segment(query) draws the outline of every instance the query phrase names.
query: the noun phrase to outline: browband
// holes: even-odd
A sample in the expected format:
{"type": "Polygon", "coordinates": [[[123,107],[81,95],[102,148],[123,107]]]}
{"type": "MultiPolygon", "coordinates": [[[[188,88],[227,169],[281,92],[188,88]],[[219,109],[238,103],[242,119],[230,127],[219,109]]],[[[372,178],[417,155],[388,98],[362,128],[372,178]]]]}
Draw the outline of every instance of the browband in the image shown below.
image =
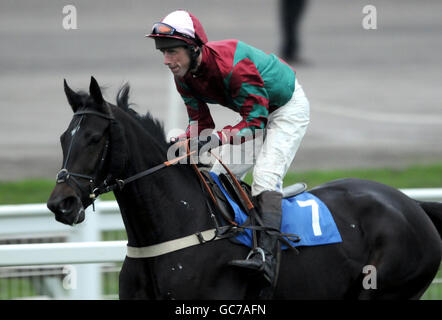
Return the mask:
{"type": "Polygon", "coordinates": [[[74,113],[74,116],[79,116],[87,114],[91,114],[94,115],[110,120],[114,120],[114,117],[111,115],[110,115],[103,113],[95,111],[89,110],[81,110],[83,111],[78,111],[74,113]]]}

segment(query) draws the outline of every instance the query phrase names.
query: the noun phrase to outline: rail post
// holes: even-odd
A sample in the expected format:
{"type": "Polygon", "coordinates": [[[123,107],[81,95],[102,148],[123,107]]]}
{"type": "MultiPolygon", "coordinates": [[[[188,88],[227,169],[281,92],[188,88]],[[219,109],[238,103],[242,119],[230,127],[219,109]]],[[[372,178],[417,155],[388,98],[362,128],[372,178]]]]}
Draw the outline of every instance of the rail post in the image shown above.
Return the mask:
{"type": "MultiPolygon", "coordinates": [[[[68,292],[68,299],[77,300],[97,300],[101,299],[101,279],[100,264],[77,264],[70,266],[69,271],[70,269],[71,274],[65,276],[71,276],[72,284],[65,288],[68,292]]],[[[68,242],[91,242],[100,241],[101,237],[99,224],[100,216],[100,209],[99,200],[96,200],[96,209],[95,213],[90,205],[86,210],[85,215],[86,217],[84,222],[74,227],[74,231],[70,234],[68,242]]]]}

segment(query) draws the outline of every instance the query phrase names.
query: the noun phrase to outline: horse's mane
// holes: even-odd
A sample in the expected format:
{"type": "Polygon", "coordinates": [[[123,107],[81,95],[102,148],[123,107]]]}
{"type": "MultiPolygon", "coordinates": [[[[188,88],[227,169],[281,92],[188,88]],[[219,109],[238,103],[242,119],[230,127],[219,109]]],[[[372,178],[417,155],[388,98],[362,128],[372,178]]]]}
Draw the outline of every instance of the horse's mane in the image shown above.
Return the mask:
{"type": "Polygon", "coordinates": [[[120,89],[117,94],[116,101],[118,107],[140,123],[142,127],[148,131],[153,138],[162,146],[167,146],[166,136],[163,123],[160,120],[156,119],[148,112],[144,115],[141,115],[134,110],[130,107],[134,103],[129,103],[129,95],[130,87],[128,83],[125,83],[120,89]]]}

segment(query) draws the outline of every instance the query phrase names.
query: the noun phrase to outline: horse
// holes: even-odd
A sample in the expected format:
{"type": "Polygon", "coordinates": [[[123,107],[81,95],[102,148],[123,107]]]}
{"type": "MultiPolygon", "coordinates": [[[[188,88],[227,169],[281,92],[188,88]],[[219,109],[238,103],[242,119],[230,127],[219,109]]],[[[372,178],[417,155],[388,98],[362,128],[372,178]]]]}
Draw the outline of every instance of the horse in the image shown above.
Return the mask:
{"type": "MultiPolygon", "coordinates": [[[[410,198],[395,188],[373,181],[350,178],[344,178],[323,184],[308,191],[324,202],[331,212],[341,235],[343,242],[313,247],[298,247],[298,252],[288,250],[281,252],[279,277],[271,298],[276,299],[419,299],[431,283],[441,263],[442,204],[435,202],[421,202],[410,198]],[[367,287],[368,276],[373,276],[371,285],[367,287]]],[[[129,107],[129,84],[124,85],[117,94],[116,105],[106,101],[96,80],[92,76],[88,93],[82,91],[74,92],[64,80],[64,90],[74,115],[68,127],[60,139],[63,152],[63,167],[57,176],[57,182],[46,204],[59,222],[70,225],[81,223],[85,218],[85,209],[93,203],[92,191],[101,185],[136,175],[165,162],[169,146],[162,124],[148,113],[142,116],[129,107]]],[[[211,242],[206,239],[198,244],[163,254],[140,258],[126,256],[119,275],[119,299],[225,299],[229,300],[256,299],[261,297],[253,277],[246,271],[229,266],[228,261],[244,258],[250,249],[226,239],[211,242]]],[[[191,235],[201,235],[201,231],[215,227],[213,217],[208,213],[207,202],[208,197],[193,169],[187,164],[177,163],[143,176],[113,190],[120,209],[127,235],[128,247],[137,248],[149,247],[191,235]]]]}

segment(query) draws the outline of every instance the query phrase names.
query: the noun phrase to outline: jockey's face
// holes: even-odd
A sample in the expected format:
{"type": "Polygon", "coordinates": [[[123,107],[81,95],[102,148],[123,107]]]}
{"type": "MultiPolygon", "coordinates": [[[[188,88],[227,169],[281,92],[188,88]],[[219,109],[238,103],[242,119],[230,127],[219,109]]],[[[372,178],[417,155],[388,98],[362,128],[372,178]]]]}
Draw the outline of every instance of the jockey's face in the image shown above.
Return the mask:
{"type": "Polygon", "coordinates": [[[174,76],[183,77],[187,72],[189,68],[191,61],[187,49],[183,47],[174,47],[176,48],[161,49],[164,57],[164,64],[169,67],[174,76]]]}

